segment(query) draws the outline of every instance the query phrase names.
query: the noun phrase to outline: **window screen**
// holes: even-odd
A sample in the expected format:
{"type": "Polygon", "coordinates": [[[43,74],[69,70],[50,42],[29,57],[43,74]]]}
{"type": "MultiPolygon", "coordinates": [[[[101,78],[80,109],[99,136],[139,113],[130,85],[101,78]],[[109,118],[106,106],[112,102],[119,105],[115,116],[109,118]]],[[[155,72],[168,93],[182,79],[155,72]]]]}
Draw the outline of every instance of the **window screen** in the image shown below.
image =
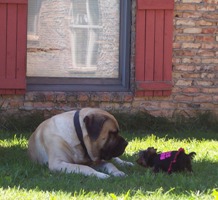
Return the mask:
{"type": "Polygon", "coordinates": [[[120,0],[40,0],[29,0],[28,25],[27,76],[30,77],[47,77],[98,78],[116,78],[120,77],[119,62],[120,8],[120,0]]]}

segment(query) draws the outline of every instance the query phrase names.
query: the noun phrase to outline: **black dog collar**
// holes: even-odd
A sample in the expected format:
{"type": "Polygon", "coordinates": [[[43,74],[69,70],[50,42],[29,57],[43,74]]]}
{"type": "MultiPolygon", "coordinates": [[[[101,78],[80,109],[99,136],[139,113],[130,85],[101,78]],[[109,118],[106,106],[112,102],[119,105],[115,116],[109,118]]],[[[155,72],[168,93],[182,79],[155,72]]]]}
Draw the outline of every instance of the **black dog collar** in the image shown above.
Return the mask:
{"type": "Polygon", "coordinates": [[[79,115],[80,111],[79,110],[77,111],[76,112],[74,116],[74,124],[77,135],[86,154],[88,155],[88,152],[86,147],[84,143],[83,136],[83,134],[79,120],[79,115]]]}

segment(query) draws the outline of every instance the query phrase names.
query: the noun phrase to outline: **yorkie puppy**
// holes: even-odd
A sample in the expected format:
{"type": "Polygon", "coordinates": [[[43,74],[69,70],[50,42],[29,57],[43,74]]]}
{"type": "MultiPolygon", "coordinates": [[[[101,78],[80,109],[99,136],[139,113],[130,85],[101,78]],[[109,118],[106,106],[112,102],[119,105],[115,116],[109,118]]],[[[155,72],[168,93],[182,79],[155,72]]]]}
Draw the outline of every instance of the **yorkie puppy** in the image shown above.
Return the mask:
{"type": "Polygon", "coordinates": [[[193,152],[186,154],[183,148],[181,148],[177,151],[172,151],[160,153],[157,153],[157,149],[154,149],[154,147],[150,147],[145,150],[141,151],[137,154],[139,158],[135,161],[140,165],[141,165],[146,168],[153,168],[153,172],[158,173],[156,172],[163,171],[167,172],[170,174],[173,172],[179,172],[187,170],[187,171],[192,172],[192,168],[191,161],[196,154],[197,153],[193,152]]]}

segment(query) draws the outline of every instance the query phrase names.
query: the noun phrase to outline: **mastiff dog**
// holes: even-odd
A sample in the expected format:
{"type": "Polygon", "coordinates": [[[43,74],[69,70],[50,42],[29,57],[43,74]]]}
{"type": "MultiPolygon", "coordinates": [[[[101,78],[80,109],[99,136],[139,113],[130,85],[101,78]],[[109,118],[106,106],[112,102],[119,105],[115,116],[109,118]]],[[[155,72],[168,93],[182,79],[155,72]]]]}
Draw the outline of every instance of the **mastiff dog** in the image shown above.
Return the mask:
{"type": "Polygon", "coordinates": [[[32,161],[42,164],[47,164],[51,171],[61,171],[67,173],[80,173],[87,176],[95,176],[99,178],[108,178],[110,175],[115,176],[125,176],[125,173],[117,169],[113,163],[107,161],[113,159],[117,163],[121,165],[133,165],[132,163],[121,160],[121,159],[117,157],[123,154],[128,143],[123,137],[119,135],[119,126],[117,121],[114,116],[103,110],[95,108],[84,108],[80,110],[71,111],[56,115],[42,122],[31,136],[28,143],[28,153],[32,161]]]}

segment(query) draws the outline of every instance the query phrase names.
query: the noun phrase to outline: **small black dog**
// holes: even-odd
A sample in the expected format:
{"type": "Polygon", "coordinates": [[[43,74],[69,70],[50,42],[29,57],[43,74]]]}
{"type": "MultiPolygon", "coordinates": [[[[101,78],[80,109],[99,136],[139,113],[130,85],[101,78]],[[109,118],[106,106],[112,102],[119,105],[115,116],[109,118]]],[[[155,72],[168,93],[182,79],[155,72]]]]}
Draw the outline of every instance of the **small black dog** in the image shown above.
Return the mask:
{"type": "Polygon", "coordinates": [[[157,173],[161,170],[169,173],[170,174],[173,172],[179,172],[187,170],[187,171],[192,172],[192,168],[191,161],[196,154],[195,152],[191,152],[190,154],[186,154],[183,148],[181,148],[177,151],[168,151],[170,152],[157,153],[157,149],[154,149],[154,147],[149,147],[147,150],[141,151],[138,154],[139,158],[135,161],[139,164],[147,168],[149,167],[153,168],[153,172],[157,173]]]}

